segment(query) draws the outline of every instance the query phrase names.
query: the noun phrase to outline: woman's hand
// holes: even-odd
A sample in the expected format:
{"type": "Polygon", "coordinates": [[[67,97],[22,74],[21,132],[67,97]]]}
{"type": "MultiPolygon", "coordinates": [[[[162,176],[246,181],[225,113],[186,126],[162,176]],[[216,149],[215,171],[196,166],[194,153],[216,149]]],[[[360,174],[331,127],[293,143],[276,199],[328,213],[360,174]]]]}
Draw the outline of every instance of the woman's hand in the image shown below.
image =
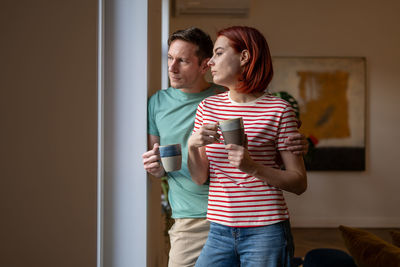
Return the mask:
{"type": "Polygon", "coordinates": [[[205,124],[195,131],[191,136],[188,141],[188,166],[192,179],[195,183],[199,185],[203,184],[207,181],[209,174],[209,162],[205,150],[206,145],[214,143],[218,141],[219,135],[217,132],[218,128],[218,124],[205,124]]]}
{"type": "Polygon", "coordinates": [[[233,144],[229,144],[225,146],[225,149],[228,150],[228,158],[229,162],[231,165],[248,174],[252,176],[255,171],[255,164],[256,164],[250,156],[248,151],[246,147],[241,146],[233,144]]]}
{"type": "Polygon", "coordinates": [[[218,124],[204,124],[203,126],[199,128],[196,132],[193,133],[189,139],[188,144],[189,148],[207,146],[205,145],[211,144],[217,142],[219,142],[219,135],[217,132],[218,128],[218,124]]]}

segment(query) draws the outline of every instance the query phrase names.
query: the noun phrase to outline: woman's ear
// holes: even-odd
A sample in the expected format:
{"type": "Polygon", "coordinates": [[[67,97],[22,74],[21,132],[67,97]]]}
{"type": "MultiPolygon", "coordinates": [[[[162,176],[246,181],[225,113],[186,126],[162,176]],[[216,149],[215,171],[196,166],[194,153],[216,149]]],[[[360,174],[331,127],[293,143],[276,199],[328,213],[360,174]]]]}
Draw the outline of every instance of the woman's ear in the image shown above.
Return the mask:
{"type": "Polygon", "coordinates": [[[240,60],[240,66],[242,67],[246,65],[249,61],[250,60],[250,56],[249,51],[245,49],[245,51],[244,49],[241,53],[240,60]]]}

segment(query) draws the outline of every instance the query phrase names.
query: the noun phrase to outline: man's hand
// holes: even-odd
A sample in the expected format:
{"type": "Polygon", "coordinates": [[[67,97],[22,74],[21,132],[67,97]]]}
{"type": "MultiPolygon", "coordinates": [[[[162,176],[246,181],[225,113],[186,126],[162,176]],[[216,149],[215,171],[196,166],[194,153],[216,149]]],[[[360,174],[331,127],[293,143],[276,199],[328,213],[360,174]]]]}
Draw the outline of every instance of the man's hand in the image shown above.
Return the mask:
{"type": "Polygon", "coordinates": [[[219,135],[217,132],[218,128],[218,124],[204,124],[203,126],[199,128],[196,132],[193,133],[189,139],[188,144],[189,148],[200,147],[217,142],[219,142],[219,135]]]}
{"type": "Polygon", "coordinates": [[[306,155],[308,151],[308,147],[309,145],[307,140],[303,134],[297,133],[287,137],[285,141],[285,145],[287,146],[287,150],[292,152],[293,154],[300,155],[306,155]]]}
{"type": "Polygon", "coordinates": [[[152,175],[158,178],[163,177],[165,174],[164,168],[162,167],[160,159],[159,147],[159,143],[155,143],[152,150],[146,152],[142,155],[143,161],[143,165],[145,170],[152,175]]]}

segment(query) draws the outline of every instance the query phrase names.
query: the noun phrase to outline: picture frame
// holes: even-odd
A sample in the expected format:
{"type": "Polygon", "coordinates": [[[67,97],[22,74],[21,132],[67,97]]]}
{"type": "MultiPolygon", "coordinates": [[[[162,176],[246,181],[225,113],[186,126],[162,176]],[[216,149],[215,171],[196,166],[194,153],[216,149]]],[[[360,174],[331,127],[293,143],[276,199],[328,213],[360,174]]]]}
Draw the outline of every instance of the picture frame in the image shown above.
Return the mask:
{"type": "Polygon", "coordinates": [[[299,131],[304,134],[309,141],[310,146],[309,151],[305,158],[306,168],[310,170],[322,171],[327,170],[348,171],[365,171],[366,121],[366,59],[362,57],[273,57],[274,76],[268,88],[271,93],[285,92],[294,98],[298,106],[301,125],[299,131]]]}

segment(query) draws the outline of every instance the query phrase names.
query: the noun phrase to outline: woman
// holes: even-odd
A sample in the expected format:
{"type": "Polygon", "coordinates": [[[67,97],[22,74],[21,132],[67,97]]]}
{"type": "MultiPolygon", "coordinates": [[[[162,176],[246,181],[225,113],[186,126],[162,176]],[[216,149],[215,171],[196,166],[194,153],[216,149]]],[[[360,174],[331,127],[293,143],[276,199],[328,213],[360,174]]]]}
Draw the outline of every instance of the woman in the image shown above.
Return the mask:
{"type": "Polygon", "coordinates": [[[290,230],[289,217],[282,190],[298,194],[304,193],[307,186],[306,173],[302,157],[287,151],[283,141],[287,136],[297,131],[297,121],[292,108],[286,101],[268,94],[266,89],[273,76],[271,58],[267,42],[260,32],[250,27],[235,26],[218,31],[213,56],[208,63],[215,83],[225,86],[230,91],[214,96],[208,97],[199,104],[196,116],[194,131],[188,142],[189,155],[188,164],[192,179],[199,184],[204,184],[210,177],[210,185],[207,217],[211,224],[209,236],[195,266],[290,266],[294,248],[290,230]],[[231,144],[224,146],[217,122],[242,116],[248,144],[242,146],[231,144]],[[278,151],[285,166],[284,170],[280,169],[276,161],[278,151]]]}

